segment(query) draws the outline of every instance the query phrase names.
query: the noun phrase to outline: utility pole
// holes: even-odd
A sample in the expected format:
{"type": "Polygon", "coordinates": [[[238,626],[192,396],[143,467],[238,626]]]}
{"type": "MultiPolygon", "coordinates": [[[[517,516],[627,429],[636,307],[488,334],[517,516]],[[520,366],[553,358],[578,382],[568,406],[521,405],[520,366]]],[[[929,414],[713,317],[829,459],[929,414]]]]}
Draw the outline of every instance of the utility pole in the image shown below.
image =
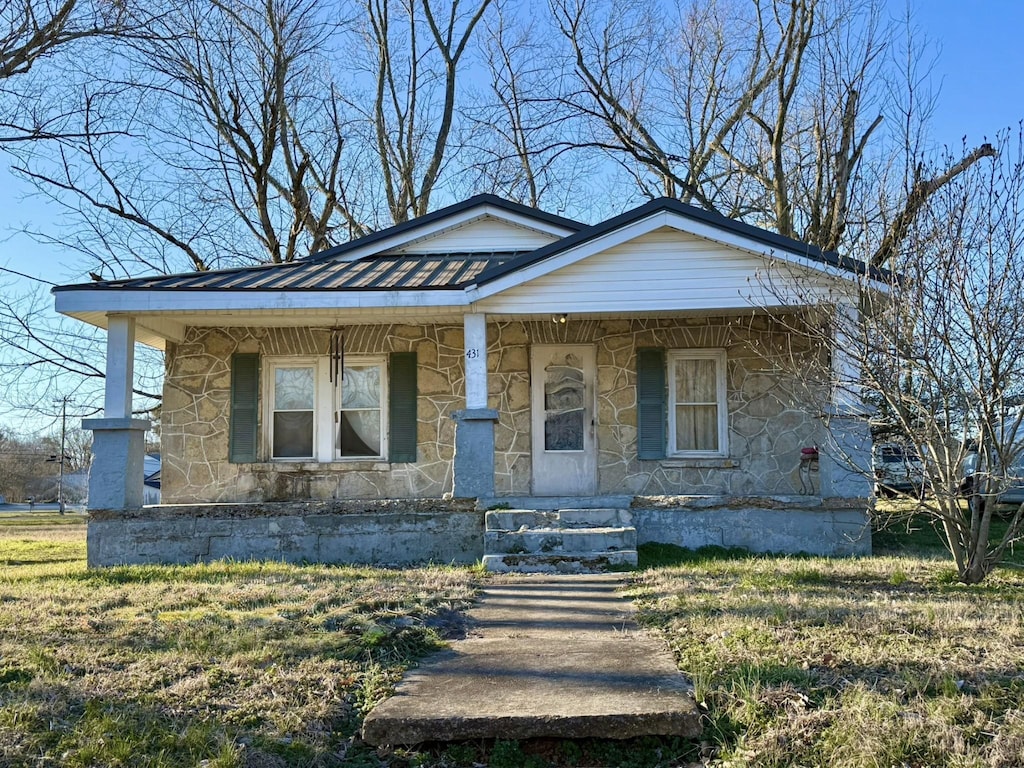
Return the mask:
{"type": "Polygon", "coordinates": [[[65,464],[67,459],[65,447],[66,447],[66,411],[68,402],[71,398],[65,395],[59,401],[62,407],[61,416],[61,428],[60,451],[59,456],[51,456],[45,461],[52,462],[59,462],[58,488],[57,491],[59,510],[61,515],[65,514],[65,503],[63,489],[65,464]]]}
{"type": "Polygon", "coordinates": [[[58,486],[58,496],[59,512],[62,516],[65,512],[65,503],[63,489],[64,472],[66,457],[65,444],[66,446],[66,411],[68,399],[65,395],[62,399],[62,416],[61,437],[60,456],[58,486]]]}

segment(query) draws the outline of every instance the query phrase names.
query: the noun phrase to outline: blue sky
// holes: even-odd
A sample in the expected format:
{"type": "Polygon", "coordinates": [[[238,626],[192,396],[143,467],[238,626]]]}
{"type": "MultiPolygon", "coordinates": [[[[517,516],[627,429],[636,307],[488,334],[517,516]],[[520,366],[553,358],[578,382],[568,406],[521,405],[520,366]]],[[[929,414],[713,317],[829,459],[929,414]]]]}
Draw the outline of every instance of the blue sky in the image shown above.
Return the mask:
{"type": "MultiPolygon", "coordinates": [[[[935,144],[958,148],[965,134],[970,145],[974,146],[1024,118],[1024,46],[1021,42],[1021,31],[1024,26],[1024,1],[1011,0],[913,0],[915,20],[921,32],[933,44],[937,58],[932,72],[933,86],[938,92],[938,102],[933,124],[935,144]]],[[[49,247],[40,246],[19,231],[24,228],[44,229],[54,223],[58,214],[38,200],[24,200],[27,189],[0,167],[0,209],[4,223],[0,228],[0,266],[54,282],[79,282],[83,277],[70,271],[74,260],[49,247]]],[[[0,271],[0,287],[21,293],[34,283],[0,271]]],[[[907,6],[905,0],[886,0],[889,13],[899,17],[907,6]]],[[[0,393],[0,415],[5,411],[0,393]]]]}
{"type": "MultiPolygon", "coordinates": [[[[936,139],[941,143],[958,146],[965,133],[971,144],[980,143],[984,136],[992,138],[997,130],[1016,124],[1024,117],[1024,48],[1021,37],[1024,20],[1024,3],[1015,0],[918,0],[914,14],[920,29],[939,49],[933,76],[939,89],[939,100],[935,120],[936,139]]],[[[897,11],[906,6],[898,0],[889,0],[890,7],[897,11]]]]}

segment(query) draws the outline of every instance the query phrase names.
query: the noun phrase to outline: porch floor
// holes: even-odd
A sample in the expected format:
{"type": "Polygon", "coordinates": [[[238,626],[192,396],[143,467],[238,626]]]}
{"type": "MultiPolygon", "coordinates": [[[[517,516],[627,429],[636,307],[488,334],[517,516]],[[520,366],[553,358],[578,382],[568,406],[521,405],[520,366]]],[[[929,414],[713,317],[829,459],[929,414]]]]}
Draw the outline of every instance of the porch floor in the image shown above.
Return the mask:
{"type": "Polygon", "coordinates": [[[619,574],[563,576],[537,575],[511,577],[489,583],[476,607],[470,611],[466,638],[453,642],[450,649],[430,657],[406,675],[394,695],[377,706],[364,721],[363,737],[369,744],[413,744],[488,738],[628,738],[647,735],[699,736],[701,727],[691,688],[662,642],[640,630],[634,623],[632,604],[617,593],[624,582],[619,574]]]}

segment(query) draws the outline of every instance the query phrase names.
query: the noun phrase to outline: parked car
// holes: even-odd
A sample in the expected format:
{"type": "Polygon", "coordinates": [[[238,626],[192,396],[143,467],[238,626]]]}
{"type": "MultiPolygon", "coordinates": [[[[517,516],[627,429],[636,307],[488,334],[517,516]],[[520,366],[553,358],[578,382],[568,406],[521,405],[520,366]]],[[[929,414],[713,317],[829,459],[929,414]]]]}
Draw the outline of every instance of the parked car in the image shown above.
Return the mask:
{"type": "Polygon", "coordinates": [[[874,491],[876,496],[888,498],[901,494],[920,496],[924,493],[924,478],[923,467],[919,454],[913,447],[898,443],[876,443],[872,449],[872,465],[874,476],[874,491]]]}
{"type": "MultiPolygon", "coordinates": [[[[993,470],[993,477],[1001,477],[1005,485],[998,494],[998,503],[1017,505],[1024,504],[1024,425],[1013,422],[1004,428],[1015,429],[1013,444],[1017,449],[1011,464],[1004,473],[998,468],[993,470]]],[[[963,471],[964,479],[960,489],[963,496],[970,497],[974,492],[978,480],[975,476],[976,472],[983,471],[981,458],[975,440],[968,443],[968,452],[963,463],[963,471]]]]}

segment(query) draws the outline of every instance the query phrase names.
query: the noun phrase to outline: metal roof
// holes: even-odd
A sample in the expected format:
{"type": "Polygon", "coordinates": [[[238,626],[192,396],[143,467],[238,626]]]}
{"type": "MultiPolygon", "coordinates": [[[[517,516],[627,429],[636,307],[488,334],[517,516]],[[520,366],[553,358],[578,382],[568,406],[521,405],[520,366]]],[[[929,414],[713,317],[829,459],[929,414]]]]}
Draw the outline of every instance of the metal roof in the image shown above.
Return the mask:
{"type": "Polygon", "coordinates": [[[53,292],[138,290],[147,291],[394,291],[453,290],[474,284],[482,285],[586,243],[659,212],[669,212],[833,268],[878,279],[886,276],[885,270],[868,269],[861,263],[769,231],[667,198],[659,198],[591,227],[484,194],[472,199],[295,262],[262,265],[222,270],[113,280],[54,287],[53,292]],[[405,254],[372,253],[345,261],[345,253],[375,243],[385,246],[383,241],[402,233],[412,236],[417,228],[487,204],[557,226],[572,233],[540,248],[516,251],[419,253],[405,254]]]}
{"type": "Polygon", "coordinates": [[[335,259],[353,250],[404,234],[414,236],[416,230],[474,209],[489,206],[504,212],[541,222],[573,232],[584,229],[586,225],[574,220],[504,199],[491,194],[478,194],[466,200],[432,212],[411,220],[371,233],[359,238],[301,258],[302,260],[319,261],[335,259]]]}
{"type": "Polygon", "coordinates": [[[474,252],[373,256],[349,262],[306,261],[166,276],[165,275],[64,286],[60,289],[103,290],[248,290],[294,290],[418,290],[459,288],[471,282],[485,269],[498,266],[519,256],[523,252],[501,252],[487,253],[474,252]]]}
{"type": "Polygon", "coordinates": [[[778,248],[815,262],[855,274],[862,274],[874,279],[886,279],[889,275],[885,270],[867,266],[857,260],[831,252],[825,252],[815,246],[725,216],[719,213],[695,207],[672,198],[661,197],[612,218],[578,231],[564,238],[505,262],[492,264],[480,276],[477,284],[485,284],[502,276],[551,257],[659,212],[666,211],[749,239],[771,248],[778,248]]]}

